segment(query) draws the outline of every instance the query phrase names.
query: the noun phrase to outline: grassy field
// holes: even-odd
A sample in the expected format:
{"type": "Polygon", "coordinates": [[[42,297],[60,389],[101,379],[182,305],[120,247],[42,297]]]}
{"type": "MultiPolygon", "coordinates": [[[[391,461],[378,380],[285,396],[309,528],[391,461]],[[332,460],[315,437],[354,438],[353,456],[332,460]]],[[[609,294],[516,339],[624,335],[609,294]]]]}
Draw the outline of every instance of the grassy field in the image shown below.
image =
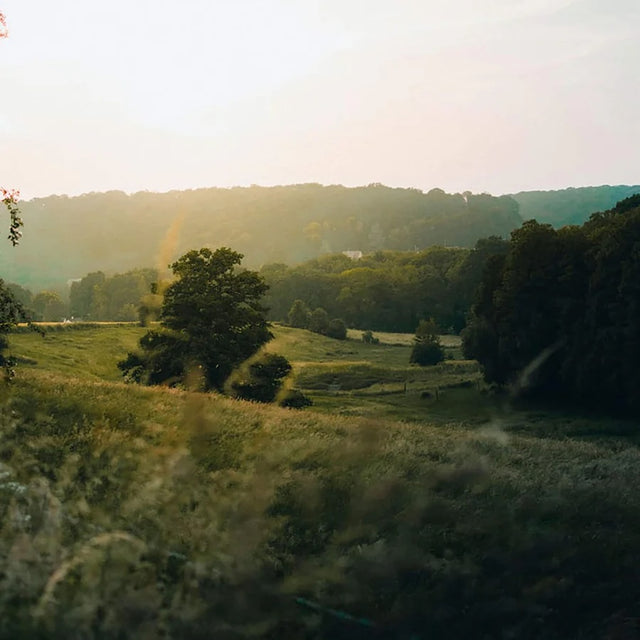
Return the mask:
{"type": "Polygon", "coordinates": [[[609,639],[636,638],[639,631],[640,498],[636,489],[640,459],[634,425],[592,418],[508,409],[479,391],[474,364],[452,361],[424,370],[408,366],[409,347],[332,341],[304,332],[277,327],[269,347],[294,362],[297,384],[315,397],[313,411],[295,411],[177,390],[131,386],[119,382],[115,364],[144,331],[132,325],[12,336],[12,351],[26,361],[5,396],[0,413],[0,638],[287,638],[311,640],[352,638],[609,639]],[[433,387],[441,389],[437,398],[420,395],[433,387]],[[343,385],[354,376],[349,389],[335,389],[334,377],[343,385]],[[319,388],[329,378],[332,389],[319,388]]]}
{"type": "MultiPolygon", "coordinates": [[[[275,339],[266,346],[267,351],[284,354],[294,366],[294,384],[314,401],[314,410],[365,417],[424,421],[446,419],[486,420],[493,414],[497,406],[495,401],[480,393],[480,372],[475,361],[448,360],[434,367],[421,367],[409,364],[413,336],[409,334],[397,334],[377,333],[380,344],[366,344],[361,341],[361,332],[350,331],[347,341],[331,340],[312,333],[277,325],[274,329],[275,339]]],[[[450,352],[461,347],[458,336],[442,336],[442,343],[451,346],[450,352]]]]}
{"type": "MultiPolygon", "coordinates": [[[[347,341],[331,340],[317,334],[276,325],[272,328],[275,337],[264,350],[285,355],[294,367],[292,384],[312,398],[316,410],[363,416],[418,420],[451,416],[458,410],[458,417],[485,419],[496,405],[478,392],[479,372],[475,362],[447,361],[435,367],[423,368],[409,364],[412,335],[378,333],[381,343],[376,345],[364,344],[354,331],[347,341]]],[[[22,332],[11,336],[11,351],[25,367],[32,367],[88,380],[120,380],[121,376],[116,364],[132,349],[146,330],[133,324],[120,323],[85,328],[75,325],[50,325],[44,337],[32,332],[22,332]]],[[[459,338],[445,335],[442,342],[459,348],[459,338]]]]}
{"type": "Polygon", "coordinates": [[[147,331],[135,324],[113,323],[105,323],[88,328],[72,324],[51,324],[38,323],[46,331],[44,336],[28,331],[12,334],[10,338],[10,353],[19,359],[23,367],[30,367],[88,380],[121,380],[121,373],[117,368],[117,362],[125,357],[127,352],[136,349],[139,338],[147,331]]]}

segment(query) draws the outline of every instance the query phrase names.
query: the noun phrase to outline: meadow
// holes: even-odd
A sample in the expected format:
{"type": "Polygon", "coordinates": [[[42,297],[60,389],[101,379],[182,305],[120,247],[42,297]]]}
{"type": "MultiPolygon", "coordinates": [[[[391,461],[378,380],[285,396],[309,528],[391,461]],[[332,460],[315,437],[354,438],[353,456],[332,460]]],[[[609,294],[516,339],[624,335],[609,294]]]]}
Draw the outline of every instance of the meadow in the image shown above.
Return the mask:
{"type": "Polygon", "coordinates": [[[460,360],[454,339],[449,347],[454,358],[425,369],[409,365],[410,340],[380,334],[381,344],[365,345],[354,335],[342,342],[279,326],[266,349],[285,355],[294,365],[292,384],[313,398],[314,406],[302,411],[242,402],[218,395],[123,384],[115,365],[145,331],[133,324],[102,327],[63,327],[44,336],[23,332],[10,336],[11,349],[21,362],[14,384],[3,392],[0,434],[0,636],[4,638],[458,638],[634,638],[639,632],[640,501],[636,489],[640,459],[635,424],[601,418],[528,410],[484,390],[476,363],[460,360]]]}

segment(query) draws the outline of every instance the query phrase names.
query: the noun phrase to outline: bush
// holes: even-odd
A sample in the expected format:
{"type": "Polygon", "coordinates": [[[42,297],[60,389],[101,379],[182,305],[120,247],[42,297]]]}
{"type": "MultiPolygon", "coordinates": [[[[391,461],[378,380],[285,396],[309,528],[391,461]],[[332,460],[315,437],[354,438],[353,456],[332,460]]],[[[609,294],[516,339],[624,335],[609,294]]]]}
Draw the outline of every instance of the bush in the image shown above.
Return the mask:
{"type": "Polygon", "coordinates": [[[435,365],[444,360],[445,356],[445,352],[439,340],[437,323],[431,318],[427,321],[421,320],[416,331],[414,346],[410,358],[410,362],[423,366],[435,365]]]}
{"type": "Polygon", "coordinates": [[[345,340],[347,336],[347,328],[345,322],[341,319],[336,318],[330,321],[326,331],[326,336],[332,338],[341,340],[345,340]]]}
{"type": "Polygon", "coordinates": [[[410,358],[410,362],[423,366],[428,366],[437,364],[443,361],[445,356],[442,346],[436,342],[428,343],[416,342],[413,347],[410,358]]]}
{"type": "Polygon", "coordinates": [[[284,379],[291,370],[291,365],[285,357],[275,354],[267,354],[263,357],[249,366],[249,374],[247,379],[233,384],[232,387],[238,398],[266,403],[274,401],[284,379]]]}
{"type": "Polygon", "coordinates": [[[371,330],[367,330],[362,333],[362,342],[366,344],[379,344],[379,338],[375,337],[371,330]]]}
{"type": "Polygon", "coordinates": [[[309,406],[313,404],[312,400],[297,389],[290,389],[280,403],[280,406],[284,407],[300,409],[309,406]]]}

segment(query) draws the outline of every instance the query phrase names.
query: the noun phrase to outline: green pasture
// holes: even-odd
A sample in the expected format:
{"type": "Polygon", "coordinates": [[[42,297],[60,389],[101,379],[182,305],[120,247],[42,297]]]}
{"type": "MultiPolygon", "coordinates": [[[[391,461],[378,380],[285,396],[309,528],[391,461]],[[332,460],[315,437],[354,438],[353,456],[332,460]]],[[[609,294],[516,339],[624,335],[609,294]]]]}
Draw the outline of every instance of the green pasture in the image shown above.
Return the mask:
{"type": "MultiPolygon", "coordinates": [[[[452,411],[454,415],[471,415],[466,409],[471,402],[476,420],[487,416],[486,410],[477,414],[477,405],[487,406],[491,410],[493,403],[479,392],[479,371],[475,362],[448,360],[434,367],[418,367],[409,363],[413,335],[377,333],[380,344],[366,344],[361,341],[360,332],[351,331],[348,340],[335,340],[307,331],[274,325],[272,329],[275,338],[264,347],[266,351],[283,354],[293,364],[293,374],[289,384],[300,389],[315,401],[313,410],[338,412],[343,414],[417,420],[438,419],[452,411]]],[[[10,353],[17,357],[21,367],[48,371],[86,380],[118,381],[122,378],[116,364],[129,352],[136,349],[138,341],[146,330],[133,323],[106,323],[93,325],[65,324],[51,324],[44,326],[45,336],[22,329],[10,336],[10,353]]],[[[443,336],[443,343],[458,349],[460,340],[455,336],[443,336]]]]}
{"type": "MultiPolygon", "coordinates": [[[[476,362],[452,359],[431,367],[420,367],[409,363],[413,339],[413,334],[376,333],[379,344],[366,344],[361,341],[361,331],[350,330],[346,341],[333,340],[310,332],[277,325],[274,329],[275,338],[264,348],[268,351],[283,354],[292,362],[294,370],[293,384],[311,398],[314,404],[311,410],[364,417],[396,419],[419,421],[468,419],[475,423],[490,419],[499,409],[499,404],[484,393],[479,369],[476,362]]],[[[460,352],[460,338],[456,336],[442,336],[441,340],[451,354],[460,352]]]]}
{"type": "Polygon", "coordinates": [[[45,332],[44,336],[34,332],[22,330],[9,336],[9,353],[17,358],[21,367],[31,368],[63,374],[72,377],[89,380],[102,380],[115,381],[121,379],[121,374],[117,367],[117,362],[125,357],[127,352],[136,349],[139,338],[147,331],[133,323],[127,324],[104,323],[87,327],[73,324],[57,324],[41,325],[45,332]]]}

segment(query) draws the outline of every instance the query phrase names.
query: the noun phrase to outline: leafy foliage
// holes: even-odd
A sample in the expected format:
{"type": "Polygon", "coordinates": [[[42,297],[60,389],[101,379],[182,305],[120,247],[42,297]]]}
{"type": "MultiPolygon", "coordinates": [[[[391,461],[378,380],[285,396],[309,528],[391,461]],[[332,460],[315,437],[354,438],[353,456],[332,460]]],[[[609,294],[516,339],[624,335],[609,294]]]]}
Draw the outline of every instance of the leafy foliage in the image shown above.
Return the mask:
{"type": "Polygon", "coordinates": [[[287,315],[290,327],[307,329],[315,333],[339,340],[345,340],[347,337],[347,327],[345,322],[340,318],[335,318],[331,319],[325,308],[319,307],[311,311],[304,301],[296,299],[293,303],[287,315]]]}
{"type": "Polygon", "coordinates": [[[314,333],[326,334],[330,321],[329,316],[325,309],[318,307],[310,314],[309,323],[307,328],[314,333]]]}
{"type": "Polygon", "coordinates": [[[288,389],[285,394],[284,398],[278,403],[283,407],[297,409],[303,409],[313,405],[313,401],[301,391],[298,389],[288,389]]]}
{"type": "Polygon", "coordinates": [[[155,269],[136,269],[125,273],[118,273],[108,277],[101,271],[89,273],[81,279],[72,283],[69,298],[70,314],[76,318],[99,321],[133,321],[141,319],[144,323],[156,317],[162,299],[152,291],[157,286],[158,274],[155,269]]]}
{"type": "MultiPolygon", "coordinates": [[[[8,210],[10,217],[10,225],[8,238],[14,247],[18,244],[22,236],[21,228],[23,227],[23,222],[18,205],[19,192],[16,190],[8,190],[4,188],[0,188],[0,201],[8,210]]],[[[2,24],[0,21],[0,37],[2,37],[2,24]]]]}
{"type": "MultiPolygon", "coordinates": [[[[27,322],[31,328],[31,318],[25,307],[17,298],[9,287],[0,278],[0,365],[4,370],[6,379],[11,379],[15,374],[14,368],[15,364],[15,359],[5,354],[8,344],[6,334],[20,322],[27,322]]],[[[10,216],[9,239],[14,247],[18,244],[22,235],[21,228],[23,224],[18,206],[19,191],[9,190],[0,187],[0,201],[8,210],[10,216]]],[[[5,16],[0,11],[0,38],[8,37],[8,33],[5,16]]]]}
{"type": "Polygon", "coordinates": [[[232,386],[237,396],[242,399],[266,403],[273,402],[282,386],[283,380],[291,371],[291,365],[285,357],[280,355],[268,353],[249,365],[246,379],[234,382],[232,386]]]}
{"type": "Polygon", "coordinates": [[[473,301],[474,292],[481,280],[484,265],[491,256],[507,252],[508,243],[496,236],[477,241],[474,249],[434,247],[421,252],[402,252],[380,251],[364,256],[355,262],[340,254],[328,255],[291,268],[280,264],[266,266],[260,271],[270,287],[265,299],[272,320],[295,322],[295,326],[306,327],[306,316],[311,308],[322,308],[332,317],[342,318],[348,326],[381,331],[413,332],[421,318],[434,317],[441,326],[452,332],[458,332],[465,326],[466,316],[473,301]]]}
{"type": "Polygon", "coordinates": [[[347,336],[347,328],[345,322],[339,318],[335,318],[330,320],[325,332],[325,335],[328,337],[340,340],[345,340],[347,336]]]}
{"type": "Polygon", "coordinates": [[[177,278],[166,290],[161,313],[162,331],[151,330],[139,341],[143,352],[135,356],[130,356],[119,365],[125,375],[152,384],[184,382],[188,373],[198,371],[201,375],[204,388],[222,390],[224,383],[235,367],[255,353],[271,337],[265,317],[266,310],[261,306],[260,301],[267,287],[257,273],[235,268],[241,263],[242,255],[225,247],[214,251],[205,248],[190,251],[170,266],[177,278]]]}
{"type": "Polygon", "coordinates": [[[640,411],[638,398],[640,346],[636,329],[640,324],[640,209],[638,196],[633,196],[607,212],[595,214],[581,227],[568,227],[558,230],[531,220],[513,233],[508,253],[489,262],[468,329],[464,333],[464,349],[467,356],[479,359],[488,382],[514,385],[516,390],[541,396],[573,401],[620,411],[640,411]]]}
{"type": "Polygon", "coordinates": [[[309,325],[311,312],[305,303],[299,299],[295,299],[288,314],[288,321],[289,325],[295,328],[308,328],[309,325]]]}
{"type": "Polygon", "coordinates": [[[34,319],[47,322],[58,322],[62,321],[67,312],[67,306],[56,291],[42,291],[33,297],[30,306],[34,313],[34,319]]]}
{"type": "Polygon", "coordinates": [[[362,334],[361,339],[363,343],[368,344],[379,344],[379,338],[375,337],[372,331],[371,330],[367,330],[362,332],[362,334]]]}
{"type": "Polygon", "coordinates": [[[428,320],[421,320],[416,330],[414,344],[410,358],[410,362],[423,366],[435,365],[443,361],[445,354],[439,338],[439,328],[433,317],[428,320]]]}

